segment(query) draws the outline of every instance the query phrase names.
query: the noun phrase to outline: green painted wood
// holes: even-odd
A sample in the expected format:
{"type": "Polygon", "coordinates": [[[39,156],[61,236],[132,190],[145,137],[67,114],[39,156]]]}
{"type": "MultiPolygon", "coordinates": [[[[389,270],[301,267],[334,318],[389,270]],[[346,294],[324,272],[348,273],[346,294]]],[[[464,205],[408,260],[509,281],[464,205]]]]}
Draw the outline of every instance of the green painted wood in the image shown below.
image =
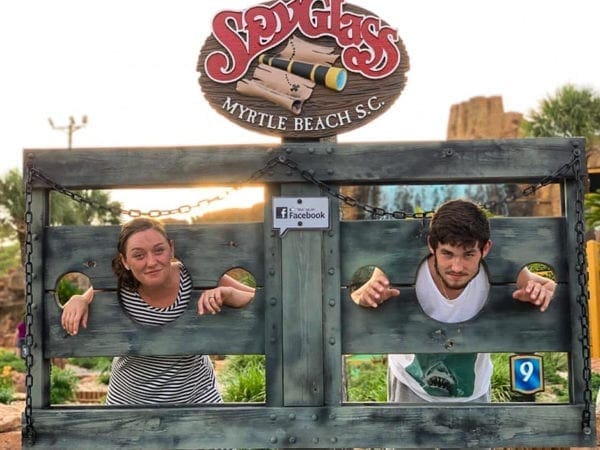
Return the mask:
{"type": "MultiPolygon", "coordinates": [[[[265,310],[265,327],[264,331],[265,341],[266,402],[267,406],[283,406],[284,402],[283,365],[283,305],[281,240],[276,231],[264,226],[264,232],[265,260],[264,264],[265,294],[266,303],[265,310]]],[[[273,224],[272,197],[280,195],[279,185],[268,185],[265,190],[265,200],[264,215],[265,223],[273,224]]]]}
{"type": "Polygon", "coordinates": [[[33,448],[90,449],[106,448],[119,449],[186,449],[235,447],[240,448],[321,448],[326,447],[351,448],[355,446],[363,448],[392,446],[397,447],[433,447],[442,442],[451,447],[536,447],[541,443],[545,447],[592,447],[596,444],[591,436],[582,436],[579,424],[580,412],[578,405],[487,404],[449,405],[431,404],[394,406],[361,405],[338,407],[234,407],[120,408],[116,409],[76,408],[44,409],[35,411],[38,442],[33,448]]]}
{"type": "MultiPolygon", "coordinates": [[[[322,231],[289,229],[281,240],[282,256],[283,316],[283,361],[284,406],[313,405],[322,405],[324,393],[323,364],[323,340],[322,319],[323,273],[322,250],[323,242],[322,231]]],[[[285,197],[310,197],[319,196],[319,191],[314,186],[306,184],[282,185],[281,195],[285,197]]]]}
{"type": "Polygon", "coordinates": [[[341,356],[342,341],[341,334],[342,327],[341,320],[341,297],[339,288],[341,283],[340,258],[340,210],[334,202],[330,210],[331,229],[324,233],[323,248],[323,261],[325,272],[323,286],[323,308],[324,387],[324,405],[340,405],[344,398],[342,357],[341,356]]]}
{"type": "MultiPolygon", "coordinates": [[[[190,225],[167,225],[169,237],[174,240],[175,255],[188,267],[194,286],[199,288],[214,287],[221,276],[230,269],[240,267],[250,272],[256,280],[258,286],[264,285],[263,250],[262,238],[263,234],[263,223],[240,223],[234,224],[190,225]]],[[[65,226],[46,228],[44,242],[45,256],[44,279],[47,289],[55,289],[56,284],[66,272],[81,272],[88,276],[96,289],[116,289],[116,279],[111,268],[111,260],[116,255],[119,226],[103,226],[99,227],[81,226],[65,226]]]]}
{"type": "MultiPolygon", "coordinates": [[[[264,354],[264,297],[262,289],[258,289],[254,300],[247,306],[239,309],[224,307],[220,314],[198,316],[197,311],[196,300],[191,301],[187,309],[181,316],[171,323],[157,327],[141,325],[131,320],[119,304],[116,292],[100,292],[95,294],[95,299],[91,306],[87,329],[83,329],[75,336],[70,336],[65,333],[60,325],[61,310],[58,306],[52,294],[47,294],[45,299],[46,311],[45,319],[47,340],[44,349],[44,357],[83,356],[113,356],[125,354],[156,355],[213,354],[264,354]]],[[[192,295],[192,299],[198,299],[201,293],[196,290],[192,295]]]]}
{"type": "MultiPolygon", "coordinates": [[[[44,226],[48,223],[49,215],[48,190],[34,189],[32,193],[31,204],[32,217],[31,226],[32,239],[31,256],[31,267],[33,276],[31,288],[31,297],[32,303],[31,307],[32,317],[31,331],[33,339],[33,344],[30,350],[33,360],[33,365],[31,373],[35,382],[31,387],[31,406],[36,408],[45,407],[50,404],[50,362],[43,357],[44,339],[45,333],[43,320],[45,311],[44,296],[44,278],[36,275],[43,271],[43,250],[39,243],[44,239],[44,226]]],[[[27,295],[27,286],[25,291],[27,295]]]]}
{"type": "MultiPolygon", "coordinates": [[[[390,220],[369,221],[347,221],[341,223],[341,255],[342,285],[348,286],[355,272],[363,266],[372,265],[380,267],[390,277],[392,284],[403,285],[414,285],[419,264],[429,253],[426,243],[428,221],[414,220],[390,220]]],[[[514,283],[517,275],[523,265],[533,262],[542,262],[552,266],[559,282],[567,282],[569,275],[567,265],[567,255],[564,251],[566,227],[566,218],[535,217],[537,218],[490,218],[492,250],[485,260],[490,272],[490,282],[495,283],[514,283]],[[548,246],[541,243],[553,243],[548,246]]]]}
{"type": "Polygon", "coordinates": [[[346,289],[342,301],[342,353],[347,354],[438,352],[492,352],[571,351],[571,323],[564,319],[570,315],[570,305],[567,287],[560,285],[549,309],[543,313],[530,305],[514,300],[511,296],[514,286],[493,286],[489,300],[477,317],[466,322],[455,324],[440,323],[428,317],[422,310],[412,287],[402,287],[400,296],[390,299],[376,309],[360,307],[353,303],[346,289]]]}
{"type": "MultiPolygon", "coordinates": [[[[101,188],[166,187],[243,183],[258,170],[262,169],[270,159],[281,156],[293,159],[304,170],[312,170],[316,178],[323,181],[348,184],[413,183],[435,184],[460,181],[464,183],[536,181],[555,171],[570,160],[574,145],[584,148],[583,139],[538,138],[524,139],[461,141],[363,143],[288,142],[280,145],[262,145],[183,147],[83,149],[24,150],[24,163],[29,161],[51,179],[68,188],[101,188]]],[[[283,166],[277,166],[262,178],[265,182],[293,182],[304,181],[298,173],[289,171],[283,166]]],[[[38,186],[45,184],[37,180],[38,186]]]]}
{"type": "MultiPolygon", "coordinates": [[[[121,311],[114,291],[115,281],[106,262],[112,257],[117,228],[94,227],[89,231],[45,227],[46,194],[36,193],[36,282],[36,357],[34,396],[37,448],[181,448],[463,447],[594,446],[596,433],[583,434],[581,417],[587,406],[582,392],[584,361],[579,338],[583,329],[576,285],[580,267],[573,252],[575,182],[569,173],[562,181],[566,217],[553,218],[492,219],[493,250],[487,259],[493,285],[490,299],[479,316],[463,324],[440,324],[422,314],[412,288],[417,263],[427,254],[420,220],[336,223],[330,232],[291,231],[282,240],[270,230],[270,212],[265,211],[265,224],[174,227],[177,254],[191,269],[196,288],[212,287],[222,272],[233,265],[249,269],[260,283],[256,299],[249,307],[209,317],[198,317],[191,308],[172,324],[153,330],[135,326],[121,311]],[[572,399],[570,404],[347,405],[341,399],[341,358],[344,353],[502,351],[568,351],[572,399]],[[59,355],[177,354],[186,352],[267,354],[267,405],[161,408],[48,408],[48,358],[59,355]],[[51,292],[59,274],[77,269],[90,274],[96,287],[105,287],[92,306],[89,328],[76,337],[65,337],[57,323],[60,313],[51,292]],[[560,283],[554,302],[545,314],[511,299],[512,283],[520,267],[527,262],[545,262],[554,267],[560,283]],[[359,308],[348,297],[347,283],[358,266],[374,263],[381,266],[401,288],[401,296],[374,310],[359,308]]],[[[267,146],[124,149],[25,150],[25,156],[52,179],[69,188],[163,187],[228,184],[244,181],[273,157],[290,158],[318,180],[332,184],[413,184],[537,182],[571,160],[576,145],[583,149],[583,139],[548,139],[359,144],[301,143],[267,146]]],[[[253,182],[266,182],[268,195],[326,195],[285,165],[276,165],[253,182]]]]}

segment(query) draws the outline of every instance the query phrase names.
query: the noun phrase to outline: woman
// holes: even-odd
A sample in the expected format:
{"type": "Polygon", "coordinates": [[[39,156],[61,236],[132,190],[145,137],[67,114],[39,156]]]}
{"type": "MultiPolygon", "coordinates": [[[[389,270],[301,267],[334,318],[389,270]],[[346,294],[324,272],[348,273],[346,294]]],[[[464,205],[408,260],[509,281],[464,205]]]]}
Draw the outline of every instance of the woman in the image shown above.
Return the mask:
{"type": "MultiPolygon", "coordinates": [[[[148,218],[136,218],[123,225],[118,239],[118,251],[113,259],[112,268],[117,277],[120,300],[126,312],[137,322],[144,325],[159,326],[175,320],[187,307],[191,298],[192,284],[191,278],[184,265],[174,259],[174,247],[162,224],[156,220],[148,218]]],[[[212,364],[207,355],[186,355],[182,356],[123,356],[114,358],[106,403],[110,405],[121,405],[167,403],[193,404],[223,402],[217,389],[212,364]]],[[[198,301],[197,308],[199,314],[217,314],[223,305],[242,308],[254,298],[254,289],[244,285],[225,275],[220,281],[218,287],[203,292],[198,301]]],[[[93,290],[91,286],[85,293],[71,297],[64,307],[61,322],[67,333],[76,335],[80,326],[87,327],[89,305],[93,299],[93,290]]]]}

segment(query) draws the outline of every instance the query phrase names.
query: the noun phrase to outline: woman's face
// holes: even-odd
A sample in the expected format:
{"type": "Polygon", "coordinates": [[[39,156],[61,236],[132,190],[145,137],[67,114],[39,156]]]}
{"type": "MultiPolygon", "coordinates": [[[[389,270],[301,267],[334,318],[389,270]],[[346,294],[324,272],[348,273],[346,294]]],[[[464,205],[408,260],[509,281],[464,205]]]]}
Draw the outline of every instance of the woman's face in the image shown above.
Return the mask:
{"type": "Polygon", "coordinates": [[[173,255],[173,251],[171,243],[159,232],[153,229],[149,229],[132,234],[126,242],[125,255],[121,254],[121,259],[125,267],[132,272],[133,276],[140,282],[141,286],[148,287],[158,287],[163,285],[169,280],[171,264],[171,259],[173,255]]]}

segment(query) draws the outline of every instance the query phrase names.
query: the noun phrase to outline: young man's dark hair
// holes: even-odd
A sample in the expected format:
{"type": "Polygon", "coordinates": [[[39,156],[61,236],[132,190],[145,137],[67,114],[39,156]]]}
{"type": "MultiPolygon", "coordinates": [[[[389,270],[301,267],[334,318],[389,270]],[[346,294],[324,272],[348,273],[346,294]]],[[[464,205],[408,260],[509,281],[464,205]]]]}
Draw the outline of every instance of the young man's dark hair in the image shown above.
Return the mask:
{"type": "Polygon", "coordinates": [[[429,239],[429,243],[434,250],[441,244],[448,244],[454,246],[459,246],[464,248],[477,246],[481,251],[490,238],[490,226],[486,215],[482,208],[471,202],[462,200],[453,200],[445,203],[437,209],[430,223],[429,239]]]}

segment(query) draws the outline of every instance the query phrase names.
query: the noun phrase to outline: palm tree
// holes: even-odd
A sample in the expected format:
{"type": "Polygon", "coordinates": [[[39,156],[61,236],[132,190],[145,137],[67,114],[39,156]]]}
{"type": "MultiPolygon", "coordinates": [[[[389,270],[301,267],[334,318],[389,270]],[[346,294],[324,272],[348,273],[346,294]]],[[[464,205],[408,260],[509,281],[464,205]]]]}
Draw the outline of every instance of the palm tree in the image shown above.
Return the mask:
{"type": "Polygon", "coordinates": [[[522,130],[525,136],[536,137],[585,137],[589,148],[600,140],[600,95],[591,88],[577,88],[573,85],[567,84],[556,91],[554,97],[548,97],[540,102],[539,110],[532,110],[528,113],[529,118],[525,118],[522,123],[522,130]]]}
{"type": "MultiPolygon", "coordinates": [[[[540,102],[539,110],[533,110],[528,113],[529,118],[524,119],[522,123],[522,130],[525,136],[534,137],[583,137],[587,140],[586,147],[594,152],[594,147],[600,147],[600,95],[591,88],[578,88],[569,84],[558,89],[553,97],[549,97],[540,102]]],[[[600,224],[600,191],[585,194],[585,221],[589,230],[600,224]]]]}
{"type": "MultiPolygon", "coordinates": [[[[119,217],[120,203],[110,201],[110,194],[103,191],[91,190],[77,192],[82,197],[98,207],[94,208],[88,204],[78,203],[59,193],[51,192],[51,201],[50,224],[55,225],[106,224],[119,224],[119,217]]],[[[11,169],[0,181],[0,227],[9,230],[9,237],[16,237],[21,245],[21,255],[23,256],[25,237],[25,197],[23,177],[17,169],[11,169]]]]}

